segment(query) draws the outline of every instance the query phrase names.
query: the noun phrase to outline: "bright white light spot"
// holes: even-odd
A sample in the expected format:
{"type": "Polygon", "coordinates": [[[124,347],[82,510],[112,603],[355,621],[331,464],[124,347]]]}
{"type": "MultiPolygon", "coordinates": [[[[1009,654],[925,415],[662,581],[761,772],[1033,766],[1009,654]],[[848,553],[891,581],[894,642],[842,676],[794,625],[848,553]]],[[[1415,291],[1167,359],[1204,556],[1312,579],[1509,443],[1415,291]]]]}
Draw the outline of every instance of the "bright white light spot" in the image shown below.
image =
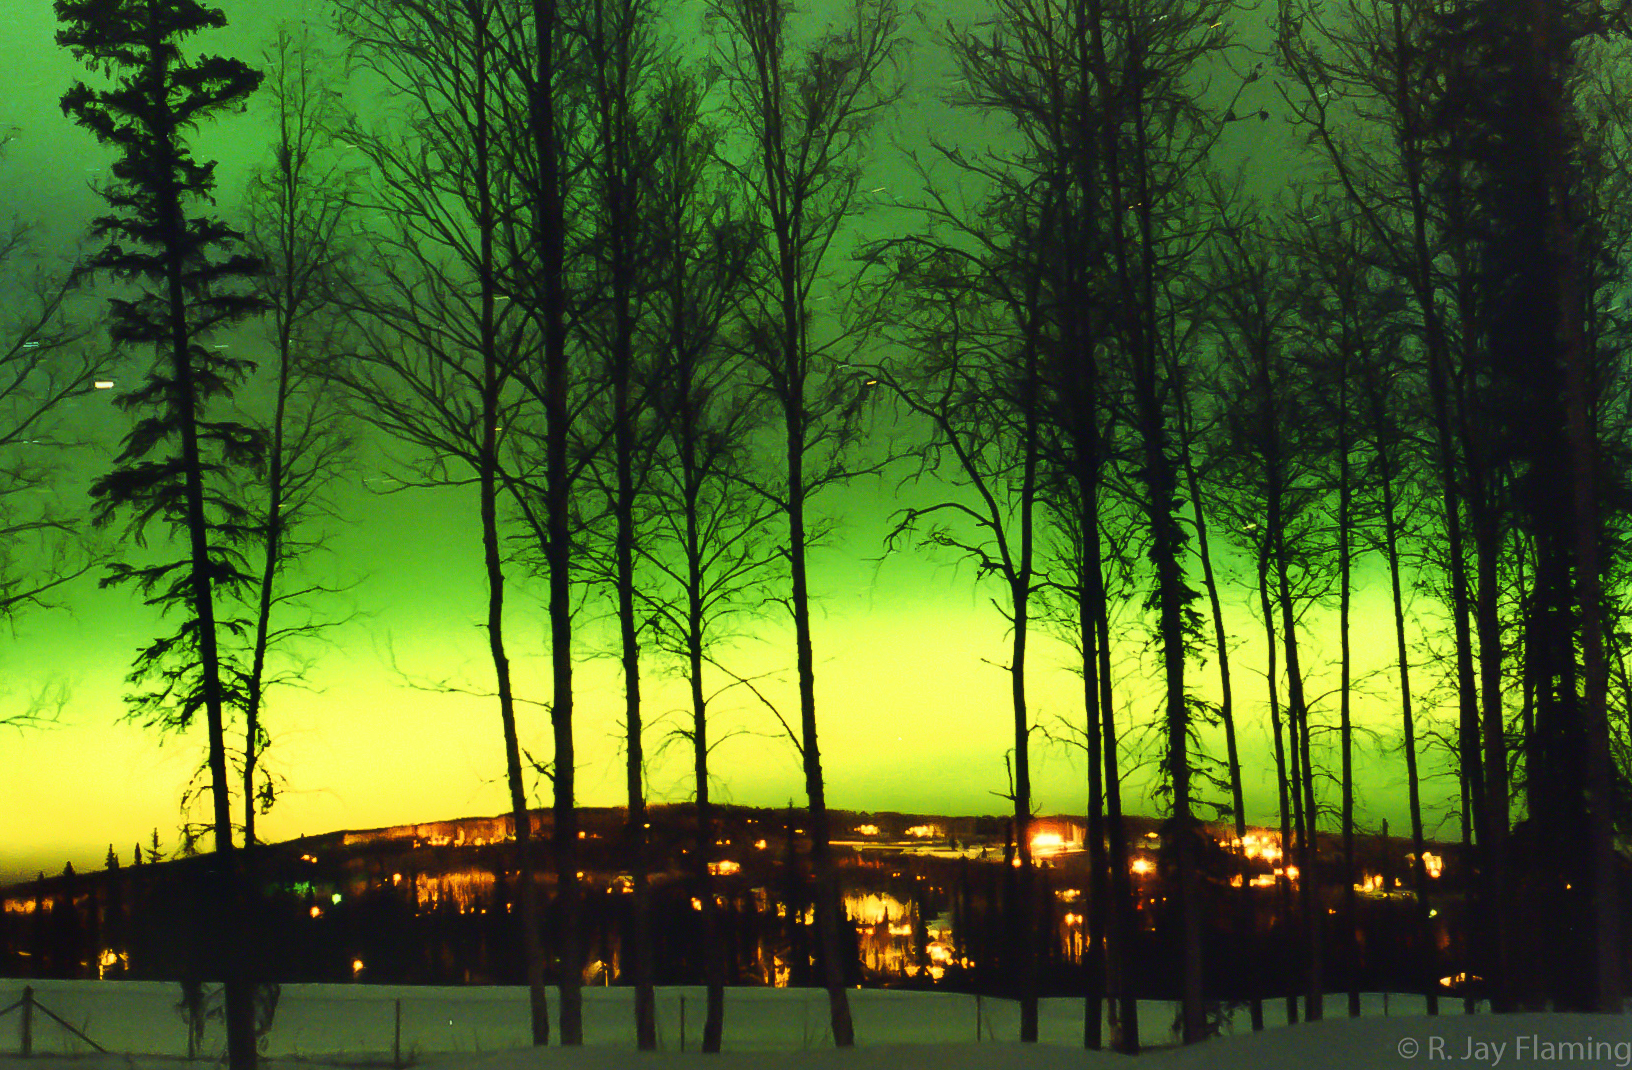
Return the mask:
{"type": "Polygon", "coordinates": [[[1059,850],[1064,844],[1064,838],[1059,833],[1046,832],[1034,835],[1031,841],[1031,845],[1034,851],[1049,853],[1059,850]]]}
{"type": "Polygon", "coordinates": [[[114,382],[107,380],[98,380],[94,382],[94,388],[100,390],[105,390],[114,388],[114,382]]]}
{"type": "Polygon", "coordinates": [[[342,899],[341,893],[336,892],[331,895],[331,902],[334,904],[339,904],[342,899]]]}

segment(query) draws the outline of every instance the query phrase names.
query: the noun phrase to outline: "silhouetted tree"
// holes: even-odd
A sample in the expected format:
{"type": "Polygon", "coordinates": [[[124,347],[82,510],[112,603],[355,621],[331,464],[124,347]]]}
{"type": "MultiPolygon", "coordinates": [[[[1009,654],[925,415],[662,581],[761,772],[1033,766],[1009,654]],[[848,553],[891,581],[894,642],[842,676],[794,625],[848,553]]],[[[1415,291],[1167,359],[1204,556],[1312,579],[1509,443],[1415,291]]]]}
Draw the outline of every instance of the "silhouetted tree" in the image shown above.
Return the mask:
{"type": "MultiPolygon", "coordinates": [[[[406,130],[348,128],[344,134],[375,172],[358,208],[373,212],[383,228],[370,235],[369,277],[347,288],[342,300],[350,321],[349,361],[335,363],[328,374],[346,389],[360,417],[415,451],[414,472],[401,486],[441,486],[476,481],[486,594],[485,623],[494,672],[519,873],[516,916],[527,973],[533,1042],[548,1042],[548,1014],[525,775],[503,623],[506,588],[499,516],[501,490],[526,501],[514,484],[515,464],[507,464],[507,440],[537,417],[520,377],[537,337],[515,273],[528,239],[516,222],[531,201],[523,176],[504,163],[521,157],[527,131],[520,117],[526,76],[515,59],[526,40],[512,6],[488,0],[348,0],[339,10],[338,27],[356,53],[370,58],[392,97],[406,104],[406,130]]],[[[577,960],[563,955],[562,987],[576,986],[577,960]]],[[[559,748],[553,778],[571,780],[559,748]]]]}
{"type": "Polygon", "coordinates": [[[690,742],[698,829],[692,867],[702,907],[704,969],[708,995],[701,1050],[716,1053],[721,1047],[727,962],[709,866],[716,849],[709,756],[726,735],[710,730],[708,705],[723,689],[755,686],[719,660],[739,618],[763,608],[777,558],[769,543],[769,525],[777,515],[770,503],[750,487],[756,473],[751,445],[769,415],[765,401],[752,391],[744,358],[729,342],[756,236],[745,222],[732,218],[733,188],[718,159],[720,130],[705,118],[705,88],[676,67],[666,70],[654,101],[653,120],[661,130],[646,189],[653,239],[647,273],[654,296],[642,330],[642,344],[657,352],[662,376],[657,396],[662,435],[654,450],[650,493],[655,520],[640,549],[655,579],[642,592],[643,612],[651,614],[658,648],[681,664],[690,695],[690,725],[673,736],[690,742]],[[707,681],[721,677],[731,682],[711,690],[707,681]]]}
{"type": "Polygon", "coordinates": [[[248,673],[242,684],[246,699],[242,772],[245,846],[255,846],[255,817],[269,810],[277,793],[271,775],[256,779],[260,752],[271,741],[262,721],[267,687],[304,674],[275,676],[268,668],[268,654],[316,634],[329,623],[311,613],[311,601],[336,590],[330,584],[296,580],[297,565],[323,546],[323,533],[311,529],[330,511],[328,493],[352,463],[351,447],[336,386],[322,371],[326,335],[334,332],[338,315],[333,306],[336,278],[346,253],[344,204],[351,191],[327,140],[340,123],[341,107],[337,93],[325,82],[327,58],[303,35],[284,27],[265,58],[272,75],[269,104],[278,110],[272,164],[257,171],[249,186],[247,244],[266,266],[257,290],[270,307],[270,329],[276,353],[271,390],[271,411],[256,423],[268,446],[256,511],[261,547],[252,591],[253,634],[248,673]]]}
{"type": "MultiPolygon", "coordinates": [[[[1229,48],[1229,5],[1221,0],[1091,0],[1077,36],[1077,52],[1093,75],[1100,118],[1099,148],[1109,225],[1109,278],[1117,312],[1113,320],[1118,359],[1130,385],[1126,417],[1134,460],[1131,498],[1139,513],[1153,576],[1149,601],[1164,679],[1165,777],[1172,799],[1172,826],[1178,838],[1178,914],[1182,921],[1182,1030],[1185,1043],[1201,1041],[1207,1031],[1203,1001],[1202,922],[1196,849],[1200,831],[1192,810],[1191,702],[1185,687],[1187,644],[1198,623],[1192,604],[1199,595],[1185,577],[1188,535],[1183,526],[1179,460],[1171,409],[1174,361],[1190,358],[1166,353],[1179,274],[1186,266],[1176,252],[1191,243],[1190,208],[1198,174],[1230,113],[1219,114],[1203,106],[1191,80],[1197,66],[1229,48]]],[[[1123,1036],[1122,1051],[1138,1046],[1123,1036]]]]}
{"type": "Polygon", "coordinates": [[[709,0],[718,57],[727,87],[725,112],[752,147],[750,162],[737,166],[751,192],[758,220],[767,230],[747,301],[753,334],[748,347],[761,366],[763,385],[780,405],[785,484],[762,488],[788,520],[789,607],[793,618],[800,704],[799,747],[804,768],[816,886],[815,911],[835,1045],[848,1048],[855,1042],[841,959],[839,893],[832,866],[826,798],[817,731],[814,662],[810,623],[807,551],[820,526],[808,524],[807,511],[812,495],[857,473],[845,455],[855,437],[856,377],[841,370],[840,347],[865,341],[842,329],[825,342],[812,335],[812,291],[836,234],[858,209],[859,153],[867,127],[894,103],[900,91],[886,73],[901,48],[900,25],[903,12],[898,0],[858,0],[846,11],[844,29],[832,30],[794,52],[786,23],[792,6],[783,0],[709,0]]]}
{"type": "Polygon", "coordinates": [[[1041,351],[1054,341],[1044,321],[1039,250],[1054,220],[1054,204],[1033,207],[1014,187],[1003,189],[987,212],[994,234],[970,223],[963,234],[984,248],[971,255],[934,237],[892,243],[868,254],[877,261],[893,245],[897,300],[882,320],[902,325],[896,340],[908,355],[876,372],[910,414],[929,425],[927,439],[919,448],[918,480],[933,474],[955,490],[947,499],[898,511],[886,548],[908,539],[972,562],[976,581],[995,580],[1003,593],[992,601],[1009,625],[1013,763],[1005,797],[1012,803],[1018,871],[1011,874],[1014,896],[1007,909],[1012,979],[1020,1001],[1022,1042],[1037,1042],[1037,935],[1031,831],[1030,738],[1032,727],[1026,692],[1026,661],[1033,601],[1040,582],[1037,566],[1044,456],[1041,351]]]}
{"type": "Polygon", "coordinates": [[[142,385],[118,398],[122,408],[149,411],[128,435],[114,471],[94,483],[98,523],[110,523],[116,511],[130,510],[129,533],[140,544],[155,519],[187,539],[188,554],[179,560],[144,566],[115,563],[103,584],[134,583],[150,602],[184,615],[179,631],[140,650],[130,679],[136,686],[153,680],[155,689],[130,696],[133,713],[166,730],[186,729],[201,709],[207,721],[221,931],[212,968],[225,972],[229,1055],[233,1070],[256,1065],[251,979],[233,848],[223,712],[236,685],[224,678],[218,628],[237,633],[243,622],[217,619],[217,594],[236,595],[248,581],[241,550],[253,533],[231,473],[259,462],[264,444],[254,429],[230,420],[209,419],[206,405],[226,397],[252,366],[201,344],[211,331],[259,311],[262,303],[240,287],[261,266],[250,256],[231,252],[242,236],[196,208],[214,185],[214,164],[195,161],[184,135],[204,118],[240,104],[258,85],[262,76],[237,60],[220,57],[184,58],[179,45],[195,32],[225,26],[225,15],[190,0],[159,6],[126,0],[58,0],[59,42],[94,69],[114,75],[114,88],[97,90],[79,82],[62,98],[64,112],[121,152],[103,194],[114,212],[96,219],[91,230],[110,243],[86,265],[152,288],[135,299],[112,298],[111,333],[117,345],[154,345],[157,360],[142,385]]]}
{"type": "Polygon", "coordinates": [[[611,468],[601,480],[613,531],[603,553],[592,544],[579,554],[587,572],[609,585],[615,601],[624,692],[626,812],[624,836],[630,853],[633,919],[628,959],[634,986],[637,1048],[644,1051],[657,1048],[644,771],[644,748],[636,569],[637,509],[643,496],[652,452],[654,379],[662,373],[660,360],[643,360],[637,350],[637,322],[646,315],[650,295],[639,266],[653,251],[653,237],[648,228],[643,179],[653,165],[662,117],[646,114],[644,97],[653,67],[653,10],[649,0],[603,0],[592,5],[579,32],[588,84],[586,126],[593,130],[595,147],[586,162],[585,193],[595,201],[588,214],[594,220],[593,259],[597,272],[596,303],[582,319],[588,342],[603,359],[604,391],[600,410],[606,429],[586,428],[587,434],[606,443],[601,469],[611,468]]]}

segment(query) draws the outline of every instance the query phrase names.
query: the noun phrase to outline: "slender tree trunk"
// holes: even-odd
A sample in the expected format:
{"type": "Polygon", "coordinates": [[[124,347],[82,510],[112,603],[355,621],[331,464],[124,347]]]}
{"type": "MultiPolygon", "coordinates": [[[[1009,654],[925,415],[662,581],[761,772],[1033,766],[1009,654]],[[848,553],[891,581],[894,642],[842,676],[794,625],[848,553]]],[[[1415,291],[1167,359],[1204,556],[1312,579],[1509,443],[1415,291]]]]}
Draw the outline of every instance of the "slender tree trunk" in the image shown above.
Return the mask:
{"type": "MultiPolygon", "coordinates": [[[[546,425],[546,557],[549,575],[548,612],[551,638],[552,694],[551,716],[555,748],[552,775],[553,797],[553,849],[560,907],[560,1043],[570,1046],[582,1045],[582,936],[580,930],[581,896],[577,874],[577,817],[575,809],[575,756],[573,732],[570,503],[568,460],[567,352],[565,318],[564,267],[565,224],[555,126],[556,0],[532,0],[536,66],[528,115],[539,178],[534,222],[538,261],[539,311],[542,319],[544,398],[546,425]]],[[[546,1042],[537,1013],[541,1009],[535,1001],[534,1043],[546,1042]]]]}
{"type": "MultiPolygon", "coordinates": [[[[1084,1002],[1084,1047],[1090,1050],[1102,1049],[1106,960],[1105,952],[1106,910],[1109,886],[1106,862],[1101,726],[1095,618],[1095,584],[1089,580],[1085,546],[1078,589],[1078,633],[1082,651],[1088,773],[1087,843],[1089,860],[1088,911],[1083,959],[1087,980],[1084,1002]]],[[[1083,509],[1084,540],[1098,540],[1097,518],[1089,518],[1087,508],[1083,509]]]]}
{"type": "Polygon", "coordinates": [[[1416,744],[1398,541],[1398,529],[1392,464],[1385,447],[1380,447],[1380,476],[1386,551],[1389,566],[1402,711],[1402,736],[1405,755],[1413,853],[1413,881],[1416,893],[1416,907],[1422,943],[1423,988],[1427,1015],[1438,1015],[1438,988],[1437,949],[1429,894],[1416,744]]]}
{"type": "MultiPolygon", "coordinates": [[[[246,690],[244,768],[243,772],[244,846],[251,849],[256,843],[255,823],[256,811],[255,771],[259,751],[260,713],[275,584],[279,569],[282,528],[282,500],[284,493],[284,423],[289,391],[292,355],[291,322],[294,312],[291,300],[278,309],[278,353],[279,367],[265,487],[268,496],[265,542],[258,587],[256,626],[250,677],[246,690]]],[[[293,277],[293,233],[284,234],[285,279],[293,277]]],[[[292,230],[293,214],[287,207],[284,215],[292,230]]]]}
{"type": "MultiPolygon", "coordinates": [[[[166,297],[169,307],[172,378],[180,419],[185,512],[189,537],[191,582],[204,696],[213,810],[216,863],[216,896],[222,930],[217,962],[223,971],[230,1066],[235,1070],[253,1070],[258,1060],[253,1030],[253,1008],[242,874],[232,838],[230,792],[227,770],[222,686],[203,480],[203,464],[199,443],[200,401],[190,354],[192,335],[186,312],[184,249],[188,247],[187,227],[175,174],[179,161],[174,149],[176,132],[172,123],[158,131],[169,156],[157,169],[162,176],[162,239],[166,263],[166,297]]],[[[155,41],[150,54],[157,84],[168,78],[166,51],[155,41]]]]}
{"type": "MultiPolygon", "coordinates": [[[[1461,524],[1462,503],[1457,478],[1457,456],[1451,428],[1449,389],[1449,349],[1435,291],[1434,255],[1428,235],[1428,214],[1419,137],[1423,125],[1411,96],[1417,81],[1408,63],[1412,48],[1405,31],[1402,0],[1393,0],[1396,110],[1399,119],[1401,152],[1412,231],[1410,283],[1423,319],[1428,381],[1437,474],[1440,486],[1446,537],[1459,704],[1459,772],[1466,796],[1479,799],[1483,794],[1483,777],[1479,749],[1479,729],[1469,621],[1469,599],[1461,524]]],[[[1468,806],[1464,805],[1463,847],[1472,859],[1468,806]]],[[[1473,1001],[1465,998],[1463,1008],[1472,1014],[1473,1001]]]]}
{"type": "Polygon", "coordinates": [[[1508,878],[1508,788],[1502,684],[1502,640],[1499,610],[1500,528],[1492,513],[1494,504],[1487,500],[1479,503],[1474,520],[1475,555],[1479,574],[1474,603],[1477,634],[1483,735],[1482,769],[1485,795],[1475,803],[1483,808],[1485,834],[1479,851],[1485,866],[1484,880],[1485,902],[1482,917],[1489,957],[1484,973],[1493,1012],[1502,1013],[1511,1010],[1510,995],[1512,961],[1508,933],[1510,886],[1508,878]]]}
{"type": "MultiPolygon", "coordinates": [[[[1350,635],[1352,572],[1351,535],[1353,489],[1351,475],[1348,399],[1349,374],[1347,364],[1349,340],[1345,338],[1338,387],[1338,440],[1339,482],[1338,531],[1340,672],[1340,735],[1342,792],[1341,813],[1343,864],[1343,938],[1347,964],[1347,1004],[1350,1018],[1360,1017],[1360,938],[1355,885],[1354,781],[1352,751],[1351,689],[1352,663],[1350,635]]],[[[1317,875],[1309,870],[1304,878],[1318,893],[1317,875]]]]}
{"type": "Polygon", "coordinates": [[[1305,998],[1305,1017],[1311,1021],[1323,1018],[1322,911],[1318,894],[1317,821],[1309,738],[1308,712],[1304,693],[1287,556],[1283,537],[1278,528],[1271,526],[1271,534],[1276,546],[1275,556],[1284,646],[1286,655],[1291,743],[1297,749],[1296,762],[1302,776],[1294,776],[1302,792],[1302,829],[1299,838],[1300,877],[1298,881],[1306,941],[1305,998]]]}
{"type": "Polygon", "coordinates": [[[1282,923],[1281,943],[1284,948],[1278,962],[1287,976],[1286,1015],[1289,1024],[1295,1024],[1299,1018],[1295,979],[1297,972],[1290,934],[1293,928],[1290,881],[1285,872],[1290,856],[1292,837],[1292,813],[1290,796],[1296,798],[1290,787],[1287,750],[1283,741],[1278,692],[1277,639],[1269,580],[1269,541],[1273,536],[1266,530],[1259,550],[1258,577],[1260,608],[1265,627],[1267,656],[1266,676],[1279,796],[1280,830],[1280,865],[1276,880],[1282,923]]]}
{"type": "Polygon", "coordinates": [[[1098,589],[1094,598],[1099,659],[1100,719],[1102,727],[1109,891],[1106,914],[1106,987],[1117,1003],[1116,1023],[1111,1036],[1111,1048],[1124,1054],[1137,1054],[1141,1048],[1139,1031],[1135,899],[1131,880],[1127,832],[1122,815],[1117,725],[1113,700],[1107,601],[1097,538],[1090,544],[1092,575],[1098,589]]]}
{"type": "Polygon", "coordinates": [[[633,131],[627,115],[630,69],[628,11],[619,10],[614,56],[608,58],[601,2],[594,6],[594,27],[600,82],[607,235],[610,252],[613,318],[612,373],[615,465],[616,579],[625,698],[627,822],[626,837],[631,855],[633,893],[632,974],[634,982],[637,1047],[643,1051],[657,1050],[647,825],[644,783],[639,635],[636,618],[634,553],[636,492],[634,466],[637,448],[631,387],[634,357],[634,262],[631,244],[637,223],[635,201],[636,178],[629,154],[633,131]],[[609,74],[616,84],[605,84],[609,74]]]}
{"type": "Polygon", "coordinates": [[[527,806],[509,662],[503,638],[504,581],[498,519],[500,392],[508,371],[500,367],[496,332],[498,292],[495,259],[496,212],[491,192],[491,137],[487,93],[491,41],[485,11],[479,0],[471,0],[467,7],[476,41],[473,73],[476,126],[472,155],[478,207],[480,312],[480,343],[482,347],[481,444],[478,467],[483,552],[488,601],[487,628],[499,702],[518,869],[517,916],[532,1013],[533,1043],[542,1046],[548,1039],[542,955],[531,854],[531,821],[527,806]]]}
{"type": "MultiPolygon", "coordinates": [[[[1153,544],[1150,554],[1156,569],[1159,635],[1163,658],[1168,771],[1173,787],[1173,826],[1176,836],[1182,941],[1181,976],[1183,1040],[1186,1044],[1200,1042],[1206,1031],[1203,995],[1200,888],[1196,844],[1198,831],[1192,813],[1188,707],[1184,685],[1185,663],[1183,612],[1188,597],[1181,558],[1184,534],[1176,516],[1177,480],[1169,450],[1168,433],[1161,403],[1160,364],[1157,354],[1153,222],[1149,165],[1146,153],[1146,119],[1141,95],[1134,93],[1128,110],[1134,145],[1133,174],[1140,248],[1139,294],[1132,306],[1130,346],[1133,355],[1137,421],[1146,498],[1145,507],[1153,544]]],[[[1130,74],[1131,83],[1138,86],[1144,71],[1142,57],[1134,57],[1130,74]]],[[[1126,268],[1125,242],[1118,242],[1120,259],[1126,268]]]]}
{"type": "Polygon", "coordinates": [[[1016,759],[1014,810],[1019,852],[1018,892],[1019,946],[1014,950],[1017,957],[1020,1007],[1020,1042],[1036,1044],[1038,1037],[1038,927],[1034,925],[1041,908],[1034,894],[1037,885],[1031,840],[1031,802],[1029,748],[1029,719],[1025,685],[1025,678],[1039,453],[1038,428],[1039,381],[1037,344],[1028,338],[1025,348],[1025,374],[1022,399],[1025,433],[1023,466],[1020,493],[1020,556],[1018,572],[1011,582],[1012,619],[1011,677],[1016,759]]]}
{"type": "MultiPolygon", "coordinates": [[[[1100,546],[1099,492],[1103,463],[1099,370],[1094,339],[1086,317],[1094,299],[1090,263],[1100,244],[1099,221],[1093,214],[1101,202],[1094,110],[1095,86],[1087,20],[1090,14],[1085,3],[1071,5],[1073,42],[1077,66],[1075,147],[1059,146],[1069,160],[1081,210],[1075,221],[1070,284],[1073,297],[1065,313],[1070,336],[1067,351],[1074,360],[1070,374],[1075,404],[1071,419],[1073,473],[1079,507],[1077,521],[1083,545],[1078,560],[1078,630],[1083,662],[1088,788],[1087,836],[1090,872],[1089,905],[1083,960],[1087,976],[1084,1010],[1084,1046],[1092,1051],[1102,1049],[1106,970],[1107,898],[1111,891],[1107,866],[1099,655],[1096,627],[1105,596],[1100,546]]],[[[1109,676],[1102,682],[1109,693],[1109,676]]]]}
{"type": "MultiPolygon", "coordinates": [[[[1238,901],[1237,924],[1245,941],[1255,934],[1255,912],[1245,847],[1246,830],[1243,787],[1235,724],[1228,646],[1228,637],[1217,579],[1213,566],[1199,478],[1189,446],[1189,428],[1180,424],[1186,439],[1183,460],[1205,590],[1209,600],[1221,686],[1220,719],[1224,729],[1241,887],[1238,901]]],[[[1253,1032],[1261,1032],[1264,1028],[1262,995],[1256,984],[1249,998],[1249,1012],[1253,1032]]],[[[1181,383],[1179,390],[1181,421],[1188,422],[1188,402],[1181,383]]]]}

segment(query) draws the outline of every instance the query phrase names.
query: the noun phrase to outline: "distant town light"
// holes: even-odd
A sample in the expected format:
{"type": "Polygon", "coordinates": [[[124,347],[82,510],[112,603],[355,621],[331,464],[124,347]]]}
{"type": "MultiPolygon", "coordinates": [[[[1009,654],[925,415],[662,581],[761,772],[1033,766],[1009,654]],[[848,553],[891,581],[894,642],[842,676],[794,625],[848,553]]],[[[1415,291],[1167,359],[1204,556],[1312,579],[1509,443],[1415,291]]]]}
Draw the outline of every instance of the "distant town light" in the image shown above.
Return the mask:
{"type": "Polygon", "coordinates": [[[322,908],[313,904],[309,912],[311,918],[316,919],[322,917],[322,908]]]}
{"type": "Polygon", "coordinates": [[[762,850],[766,849],[767,845],[767,841],[763,839],[760,839],[755,841],[754,845],[755,849],[762,850]]]}
{"type": "Polygon", "coordinates": [[[352,968],[354,975],[360,974],[364,970],[365,966],[362,960],[360,959],[354,959],[352,963],[352,968]]]}
{"type": "Polygon", "coordinates": [[[94,388],[98,390],[105,390],[114,388],[114,382],[110,380],[98,380],[94,382],[94,388]]]}
{"type": "Polygon", "coordinates": [[[331,903],[338,905],[342,900],[342,896],[340,892],[336,892],[331,895],[331,903]]]}
{"type": "Polygon", "coordinates": [[[864,824],[856,827],[855,832],[860,835],[875,836],[879,834],[879,827],[873,824],[864,824]]]}
{"type": "Polygon", "coordinates": [[[402,879],[402,874],[400,873],[393,873],[392,880],[393,885],[399,885],[402,879]]]}
{"type": "Polygon", "coordinates": [[[1064,839],[1060,834],[1051,832],[1043,832],[1032,836],[1031,845],[1033,850],[1048,853],[1053,853],[1064,847],[1064,839]]]}
{"type": "Polygon", "coordinates": [[[1131,871],[1136,874],[1143,875],[1150,873],[1153,868],[1152,864],[1147,858],[1136,858],[1130,864],[1131,871]]]}

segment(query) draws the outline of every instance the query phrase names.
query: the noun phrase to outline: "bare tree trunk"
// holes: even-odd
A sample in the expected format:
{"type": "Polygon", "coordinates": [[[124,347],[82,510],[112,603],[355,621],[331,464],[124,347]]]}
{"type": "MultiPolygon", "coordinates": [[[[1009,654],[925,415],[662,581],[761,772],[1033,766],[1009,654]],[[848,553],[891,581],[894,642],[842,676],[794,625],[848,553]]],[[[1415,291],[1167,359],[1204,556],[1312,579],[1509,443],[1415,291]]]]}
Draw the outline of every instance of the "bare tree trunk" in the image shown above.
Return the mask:
{"type": "MultiPolygon", "coordinates": [[[[786,408],[787,436],[789,543],[801,716],[801,736],[811,839],[811,857],[815,880],[815,919],[835,1045],[843,1049],[854,1046],[854,1033],[845,984],[845,963],[841,955],[839,893],[830,847],[830,828],[817,733],[814,687],[814,662],[811,636],[806,565],[805,495],[802,469],[804,442],[802,413],[786,408]]],[[[802,399],[804,391],[801,375],[795,396],[802,399]]]]}
{"type": "Polygon", "coordinates": [[[1422,942],[1423,988],[1427,1014],[1438,1015],[1438,989],[1437,950],[1429,895],[1415,733],[1398,543],[1398,526],[1391,458],[1380,448],[1380,472],[1386,552],[1389,566],[1401,700],[1403,743],[1405,754],[1413,852],[1413,881],[1417,897],[1416,907],[1422,942]]]}
{"type": "MultiPolygon", "coordinates": [[[[1180,404],[1181,433],[1184,437],[1183,460],[1205,589],[1209,600],[1221,688],[1220,719],[1224,728],[1241,886],[1236,923],[1246,939],[1255,935],[1255,911],[1245,846],[1246,830],[1243,787],[1235,724],[1228,646],[1228,633],[1223,614],[1219,586],[1212,562],[1200,482],[1189,443],[1189,403],[1182,382],[1177,392],[1180,404]]],[[[1249,1013],[1253,1031],[1260,1032],[1264,1029],[1262,994],[1255,987],[1249,998],[1249,1013]]]]}
{"type": "Polygon", "coordinates": [[[1299,886],[1304,928],[1306,960],[1305,973],[1305,1015],[1308,1020],[1320,1020],[1323,1016],[1322,912],[1317,894],[1317,814],[1314,796],[1308,720],[1296,633],[1296,621],[1283,536],[1272,520],[1270,531],[1277,547],[1275,555],[1284,646],[1286,655],[1288,688],[1288,727],[1294,749],[1294,790],[1301,790],[1301,832],[1299,836],[1300,879],[1299,886]]]}
{"type": "MultiPolygon", "coordinates": [[[[544,339],[543,368],[546,433],[546,557],[549,575],[548,612],[551,638],[552,692],[551,716],[555,748],[552,774],[554,822],[553,844],[560,908],[559,960],[561,1044],[573,1047],[582,1045],[582,935],[580,931],[581,895],[577,873],[577,817],[575,809],[575,754],[573,732],[570,489],[567,453],[570,415],[567,403],[568,359],[565,322],[564,263],[565,225],[557,142],[555,93],[557,13],[556,0],[532,0],[536,69],[528,108],[538,176],[537,201],[534,214],[535,242],[538,253],[538,301],[544,339]]],[[[536,1013],[541,1009],[535,1001],[534,1043],[548,1039],[536,1013]]]]}
{"type": "Polygon", "coordinates": [[[613,441],[616,471],[614,498],[616,591],[625,697],[625,738],[627,813],[625,838],[630,850],[633,892],[632,973],[634,982],[637,1049],[647,1052],[657,1048],[646,803],[644,794],[641,689],[634,561],[636,492],[634,466],[637,448],[631,387],[634,358],[634,291],[636,267],[632,245],[638,224],[636,176],[630,141],[635,134],[630,117],[633,14],[626,3],[618,5],[610,51],[602,2],[593,6],[593,40],[603,158],[601,181],[607,225],[605,239],[609,250],[613,327],[611,360],[613,441]]]}
{"type": "Polygon", "coordinates": [[[547,1044],[547,1013],[544,1008],[543,967],[530,848],[531,823],[526,800],[510,668],[503,637],[504,580],[498,523],[500,391],[509,371],[500,367],[496,329],[498,290],[495,259],[496,211],[492,196],[491,173],[492,144],[487,95],[491,41],[486,12],[480,0],[467,3],[475,43],[472,76],[475,96],[472,105],[476,124],[471,148],[478,208],[476,223],[479,235],[480,339],[482,364],[480,406],[481,433],[478,472],[485,577],[487,586],[487,629],[499,703],[506,759],[506,776],[518,864],[517,922],[521,931],[522,951],[534,1016],[534,1044],[547,1044]]]}
{"type": "Polygon", "coordinates": [[[1285,872],[1292,843],[1292,802],[1296,796],[1290,789],[1291,782],[1286,745],[1283,741],[1278,692],[1277,639],[1269,581],[1270,539],[1274,536],[1266,530],[1259,552],[1258,579],[1260,608],[1265,627],[1267,656],[1266,676],[1279,798],[1280,828],[1280,865],[1276,880],[1282,923],[1282,942],[1286,946],[1279,963],[1290,976],[1286,999],[1286,1016],[1289,1024],[1295,1024],[1299,1018],[1296,984],[1290,982],[1297,972],[1287,935],[1293,927],[1290,881],[1285,872]]]}
{"type": "Polygon", "coordinates": [[[1025,343],[1025,360],[1020,401],[1023,408],[1024,437],[1020,500],[1020,556],[1018,570],[1011,583],[1012,625],[1011,681],[1016,755],[1014,810],[1020,865],[1018,876],[1020,946],[1012,950],[1017,957],[1020,1011],[1020,1042],[1036,1044],[1038,1037],[1038,927],[1033,924],[1040,910],[1035,894],[1037,885],[1031,840],[1031,810],[1029,721],[1025,682],[1039,455],[1039,357],[1036,339],[1028,337],[1025,343]]]}
{"type": "MultiPolygon", "coordinates": [[[[1339,502],[1337,523],[1339,584],[1341,803],[1341,827],[1343,858],[1343,939],[1347,964],[1348,1016],[1360,1017],[1360,939],[1355,886],[1354,782],[1351,707],[1352,656],[1350,639],[1352,568],[1351,532],[1353,491],[1351,473],[1348,397],[1349,377],[1347,365],[1348,342],[1345,338],[1339,373],[1337,409],[1338,428],[1339,502]]],[[[1317,874],[1309,870],[1303,879],[1318,890],[1317,874]]]]}
{"type": "MultiPolygon", "coordinates": [[[[216,952],[224,981],[229,1062],[233,1070],[253,1070],[257,1062],[253,1025],[253,1006],[246,941],[247,924],[239,859],[234,848],[231,823],[230,782],[227,774],[223,699],[208,530],[199,439],[199,392],[190,355],[192,332],[186,315],[187,297],[184,286],[184,255],[189,233],[177,184],[172,180],[166,187],[161,209],[169,324],[172,378],[178,403],[184,481],[183,498],[190,552],[190,577],[206,717],[215,845],[215,903],[222,930],[216,952]]],[[[152,66],[161,85],[167,76],[163,54],[155,48],[152,66]]],[[[175,131],[163,130],[165,146],[171,146],[175,131]]]]}

